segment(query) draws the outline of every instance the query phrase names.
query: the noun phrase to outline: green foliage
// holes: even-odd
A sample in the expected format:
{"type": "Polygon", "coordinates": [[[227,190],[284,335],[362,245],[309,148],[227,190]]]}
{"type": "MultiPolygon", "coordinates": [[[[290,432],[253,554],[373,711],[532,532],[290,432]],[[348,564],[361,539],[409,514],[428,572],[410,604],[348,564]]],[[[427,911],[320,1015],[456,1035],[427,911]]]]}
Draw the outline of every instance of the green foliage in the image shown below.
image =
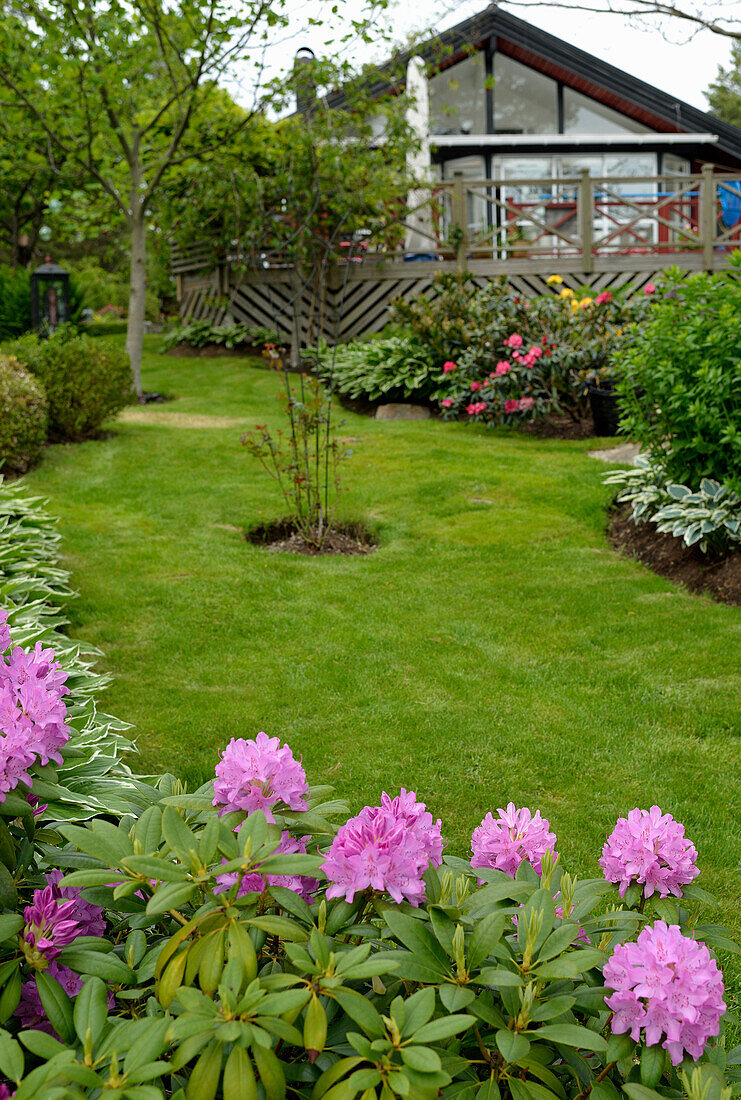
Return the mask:
{"type": "Polygon", "coordinates": [[[687,486],[667,482],[660,470],[653,468],[648,458],[639,455],[634,469],[623,471],[614,471],[605,478],[607,483],[622,486],[617,497],[618,502],[630,504],[634,522],[649,521],[655,523],[659,532],[668,533],[683,540],[686,546],[698,545],[703,552],[726,552],[741,543],[741,496],[715,481],[703,478],[697,491],[693,491],[687,486]]]}
{"type": "MultiPolygon", "coordinates": [[[[622,377],[619,387],[625,413],[621,431],[636,441],[665,481],[698,489],[702,478],[710,479],[737,492],[741,491],[741,357],[738,346],[738,319],[741,312],[741,289],[735,272],[719,275],[700,273],[687,276],[676,268],[663,275],[652,309],[616,358],[622,377]]],[[[741,255],[737,255],[736,266],[741,268],[741,255]]]]}
{"type": "MultiPolygon", "coordinates": [[[[124,317],[128,309],[129,291],[129,279],[125,272],[113,272],[106,270],[93,260],[73,265],[72,273],[83,307],[90,309],[95,313],[108,306],[116,306],[124,317]]],[[[158,296],[148,289],[146,300],[146,318],[152,321],[158,321],[160,314],[160,306],[158,296]]]]}
{"type": "Polygon", "coordinates": [[[14,473],[22,473],[37,462],[47,435],[48,419],[48,406],[43,386],[13,358],[0,354],[0,469],[14,473]]]}
{"type": "Polygon", "coordinates": [[[232,349],[245,345],[260,345],[271,342],[277,343],[281,340],[276,332],[264,326],[251,326],[245,323],[237,323],[230,325],[215,325],[208,319],[189,321],[174,328],[165,335],[162,341],[163,350],[167,350],[182,344],[190,347],[201,348],[211,345],[232,349]]]}
{"type": "Polygon", "coordinates": [[[59,441],[72,441],[82,439],[97,431],[105,420],[112,416],[132,400],[131,377],[127,355],[119,345],[63,330],[46,339],[30,334],[7,346],[8,352],[16,356],[43,384],[49,404],[50,438],[59,441]]]}
{"type": "Polygon", "coordinates": [[[321,345],[317,365],[317,373],[335,391],[346,395],[353,399],[364,398],[370,401],[390,401],[412,397],[421,401],[436,400],[440,391],[441,365],[435,361],[428,345],[418,336],[401,333],[367,341],[358,341],[329,348],[325,345],[321,345]]]}
{"type": "Polygon", "coordinates": [[[706,95],[711,112],[722,120],[735,126],[741,126],[741,44],[732,41],[730,63],[728,67],[719,66],[717,78],[711,83],[706,95]]]}
{"type": "Polygon", "coordinates": [[[392,305],[390,312],[392,320],[407,327],[426,349],[433,366],[440,371],[445,360],[455,360],[471,344],[484,322],[484,299],[479,293],[474,276],[468,273],[448,273],[434,276],[431,296],[422,295],[409,300],[399,298],[392,305]]]}
{"type": "Polygon", "coordinates": [[[31,303],[29,273],[26,269],[19,267],[13,268],[3,265],[0,269],[0,342],[13,339],[29,331],[31,327],[31,303]]]}

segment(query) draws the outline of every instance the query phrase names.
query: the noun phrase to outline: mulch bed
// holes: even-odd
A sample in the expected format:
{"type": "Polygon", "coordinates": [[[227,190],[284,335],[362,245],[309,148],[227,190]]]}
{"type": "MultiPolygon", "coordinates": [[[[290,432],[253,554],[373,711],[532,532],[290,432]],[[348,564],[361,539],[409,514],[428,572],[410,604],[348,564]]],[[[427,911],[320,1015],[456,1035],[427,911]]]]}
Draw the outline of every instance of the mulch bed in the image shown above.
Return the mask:
{"type": "Polygon", "coordinates": [[[244,533],[246,541],[264,548],[273,553],[290,553],[311,556],[337,555],[354,556],[364,556],[375,550],[377,545],[367,531],[360,525],[352,525],[329,530],[326,534],[321,549],[307,542],[290,521],[285,520],[269,524],[260,525],[244,533]]]}
{"type": "Polygon", "coordinates": [[[595,436],[594,424],[590,417],[576,422],[567,416],[550,415],[544,419],[527,423],[519,429],[522,433],[545,439],[564,439],[571,440],[591,438],[595,436]]]}
{"type": "Polygon", "coordinates": [[[741,552],[734,551],[719,559],[710,559],[696,547],[686,547],[681,540],[671,535],[658,533],[652,523],[635,524],[631,519],[629,506],[624,505],[615,508],[611,514],[607,537],[613,547],[626,556],[639,560],[661,576],[685,586],[695,592],[703,592],[724,603],[741,606],[741,552]]]}
{"type": "Polygon", "coordinates": [[[261,357],[263,345],[240,345],[230,349],[220,345],[213,344],[202,347],[195,347],[185,344],[178,344],[166,352],[167,355],[181,357],[215,358],[220,357],[261,357]]]}

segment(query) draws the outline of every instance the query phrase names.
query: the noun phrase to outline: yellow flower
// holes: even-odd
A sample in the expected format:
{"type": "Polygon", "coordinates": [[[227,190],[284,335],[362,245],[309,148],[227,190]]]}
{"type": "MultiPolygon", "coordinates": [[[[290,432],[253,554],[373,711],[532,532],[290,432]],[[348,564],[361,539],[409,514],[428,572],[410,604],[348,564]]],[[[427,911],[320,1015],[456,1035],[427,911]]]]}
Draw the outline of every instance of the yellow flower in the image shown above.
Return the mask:
{"type": "Polygon", "coordinates": [[[552,274],[554,275],[549,276],[546,281],[548,285],[558,285],[563,283],[563,278],[556,274],[552,274]]]}
{"type": "Polygon", "coordinates": [[[623,332],[622,328],[617,328],[615,331],[615,335],[620,336],[624,333],[623,332]]]}
{"type": "Polygon", "coordinates": [[[565,288],[560,291],[560,296],[564,298],[574,298],[574,291],[569,288],[565,288]]]}
{"type": "Polygon", "coordinates": [[[578,312],[579,308],[579,306],[578,302],[574,299],[570,302],[571,307],[572,312],[578,312]]]}
{"type": "Polygon", "coordinates": [[[584,309],[593,304],[593,299],[587,296],[581,299],[579,303],[580,308],[584,309]]]}

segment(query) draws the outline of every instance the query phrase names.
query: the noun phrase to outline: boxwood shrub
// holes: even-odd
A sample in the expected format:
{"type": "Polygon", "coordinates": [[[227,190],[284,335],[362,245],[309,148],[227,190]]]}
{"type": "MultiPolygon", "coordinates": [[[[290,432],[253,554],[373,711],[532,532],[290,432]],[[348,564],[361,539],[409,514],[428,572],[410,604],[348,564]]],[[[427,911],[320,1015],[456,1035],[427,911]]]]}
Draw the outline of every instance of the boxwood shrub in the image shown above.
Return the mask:
{"type": "Polygon", "coordinates": [[[44,385],[49,405],[49,437],[56,441],[77,441],[93,435],[105,420],[112,416],[133,400],[132,378],[128,357],[123,348],[116,343],[87,337],[63,330],[49,338],[27,335],[10,345],[7,350],[18,358],[44,385]]]}
{"type": "Polygon", "coordinates": [[[0,466],[6,472],[23,473],[38,460],[48,430],[48,405],[43,385],[37,380],[13,357],[0,355],[0,466]]]}

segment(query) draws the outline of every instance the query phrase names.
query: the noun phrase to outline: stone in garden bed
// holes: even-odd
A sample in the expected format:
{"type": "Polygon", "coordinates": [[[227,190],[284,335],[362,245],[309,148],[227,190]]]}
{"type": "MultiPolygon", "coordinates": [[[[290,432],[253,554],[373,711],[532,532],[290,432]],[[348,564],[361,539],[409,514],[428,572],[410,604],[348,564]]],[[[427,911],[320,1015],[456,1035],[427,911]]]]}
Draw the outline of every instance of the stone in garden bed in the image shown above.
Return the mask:
{"type": "Polygon", "coordinates": [[[608,532],[609,542],[620,552],[641,562],[663,577],[686,586],[693,591],[709,595],[721,602],[741,606],[741,551],[732,551],[720,558],[712,558],[702,552],[697,546],[687,547],[682,540],[672,535],[659,533],[653,523],[633,523],[629,505],[615,507],[611,514],[608,532]]]}
{"type": "Polygon", "coordinates": [[[412,421],[429,419],[432,416],[430,408],[421,405],[402,403],[387,403],[378,406],[375,413],[375,419],[382,420],[403,420],[412,421]]]}

